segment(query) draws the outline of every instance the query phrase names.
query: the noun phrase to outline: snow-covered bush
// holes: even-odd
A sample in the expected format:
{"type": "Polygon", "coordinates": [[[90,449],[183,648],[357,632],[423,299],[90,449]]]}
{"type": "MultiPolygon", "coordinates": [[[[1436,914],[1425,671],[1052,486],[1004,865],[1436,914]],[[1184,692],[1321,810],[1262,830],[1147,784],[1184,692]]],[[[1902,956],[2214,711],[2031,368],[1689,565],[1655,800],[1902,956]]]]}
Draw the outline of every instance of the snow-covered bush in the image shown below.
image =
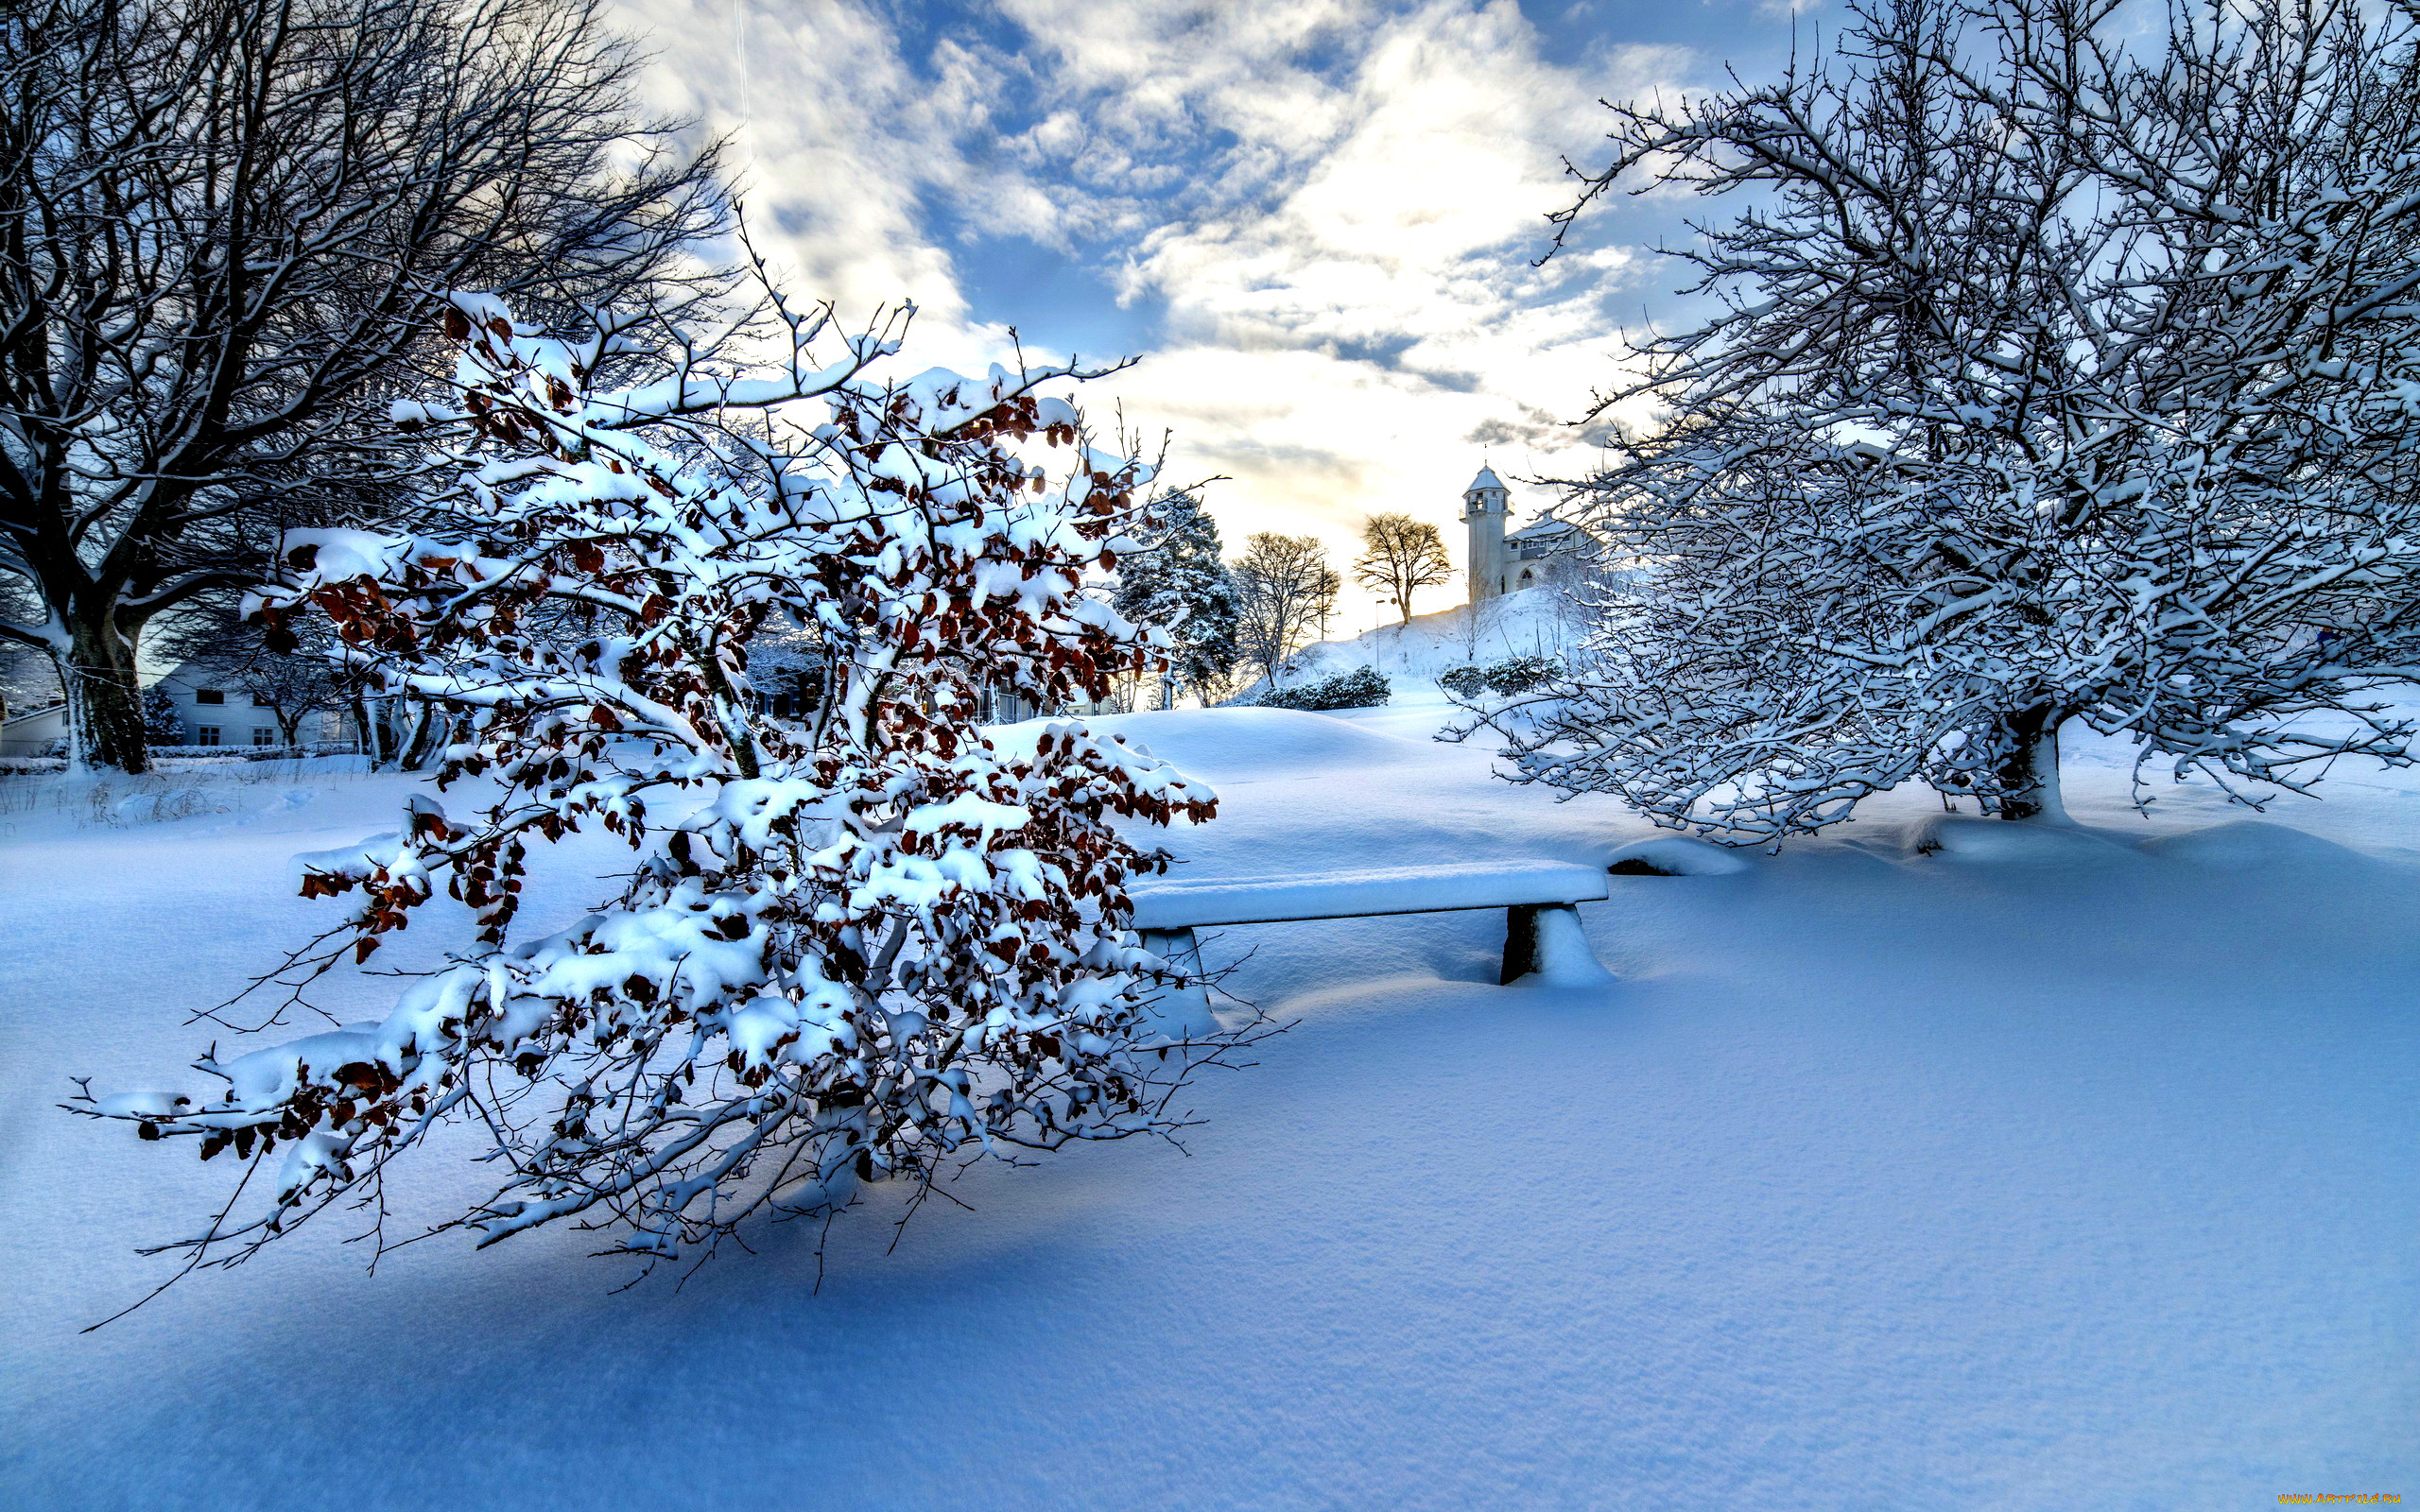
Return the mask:
{"type": "Polygon", "coordinates": [[[1440,686],[1455,696],[1466,699],[1478,696],[1486,687],[1484,667],[1474,663],[1464,663],[1448,669],[1437,677],[1440,686]]]}
{"type": "Polygon", "coordinates": [[[1577,488],[1585,524],[1637,576],[1608,593],[1590,658],[1557,695],[1499,716],[1523,776],[1569,789],[1615,791],[1663,822],[1758,843],[1842,819],[1868,795],[1917,779],[2011,818],[2059,817],[2057,731],[2070,719],[2137,742],[2141,769],[2209,776],[2238,798],[2304,786],[2345,754],[2404,761],[2412,729],[2377,696],[2420,665],[2420,19],[2393,8],[2171,8],[2163,39],[2124,8],[1909,0],[1858,9],[1828,56],[1778,80],[1617,112],[1615,163],[1587,194],[1653,181],[1749,201],[1688,249],[1714,313],[1700,325],[1642,345],[1646,377],[1602,400],[1659,404],[1663,421],[1577,488]]]}
{"type": "Polygon", "coordinates": [[[1261,706],[1306,711],[1320,711],[1381,706],[1388,702],[1392,694],[1389,679],[1374,668],[1364,667],[1293,688],[1272,687],[1265,690],[1255,701],[1261,706]]]}
{"type": "Polygon", "coordinates": [[[1505,696],[1527,692],[1546,685],[1564,670],[1562,661],[1539,655],[1519,655],[1485,664],[1465,664],[1452,668],[1439,676],[1440,685],[1457,697],[1469,701],[1488,693],[1505,696]]]}
{"type": "Polygon", "coordinates": [[[288,985],[370,955],[441,893],[467,909],[476,942],[408,985],[388,1017],[199,1064],[219,1091],[88,1097],[79,1109],[236,1158],[268,1200],[178,1246],[191,1263],[228,1263],[342,1198],[376,1205],[388,1164],[448,1124],[484,1131],[501,1177],[489,1198],[445,1223],[492,1242],[564,1218],[610,1230],[613,1250],[655,1259],[711,1246],[753,1213],[828,1214],[869,1179],[931,1180],[946,1161],[1169,1129],[1171,1091],[1224,1037],[1190,1048],[1154,1015],[1175,969],[1138,947],[1127,887],[1166,864],[1116,827],[1212,817],[1214,795],[1156,759],[1072,719],[1048,724],[1028,756],[995,748],[976,721],[987,689],[1048,708],[1103,695],[1112,677],[1153,669],[1147,639],[1084,586],[1088,571],[1113,566],[1147,465],[1093,450],[1077,409],[1043,390],[1076,369],[884,377],[906,324],[837,341],[827,314],[778,313],[789,354],[769,369],[731,370],[695,356],[683,335],[620,319],[574,340],[546,336],[487,297],[460,296],[449,313],[460,403],[405,418],[458,445],[459,493],[451,524],[407,536],[326,528],[289,535],[281,576],[251,599],[276,637],[323,617],[340,663],[460,720],[436,785],[486,778],[493,795],[463,808],[414,795],[396,832],[297,860],[301,892],[349,905],[345,920],[293,960],[288,985]],[[525,920],[521,897],[533,846],[591,829],[631,847],[626,886],[583,918],[525,920]],[[750,685],[750,641],[776,622],[817,648],[814,704],[774,719],[750,685]],[[795,425],[781,405],[818,401],[795,425]]]}

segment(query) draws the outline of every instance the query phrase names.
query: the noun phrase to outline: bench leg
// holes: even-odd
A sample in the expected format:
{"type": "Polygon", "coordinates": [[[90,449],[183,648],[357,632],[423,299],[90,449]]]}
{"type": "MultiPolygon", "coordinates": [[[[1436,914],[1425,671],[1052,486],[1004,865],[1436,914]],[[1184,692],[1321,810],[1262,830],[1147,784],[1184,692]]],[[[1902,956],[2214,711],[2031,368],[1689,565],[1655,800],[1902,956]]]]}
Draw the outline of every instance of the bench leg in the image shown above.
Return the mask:
{"type": "Polygon", "coordinates": [[[1160,997],[1148,1012],[1150,1025],[1176,1040],[1191,1040],[1217,1033],[1221,1029],[1209,1005],[1195,932],[1187,928],[1173,930],[1144,930],[1140,932],[1142,948],[1158,956],[1187,978],[1184,986],[1164,988],[1160,997]]]}
{"type": "Polygon", "coordinates": [[[1596,958],[1587,942],[1576,906],[1569,904],[1515,905],[1508,910],[1507,937],[1499,982],[1507,985],[1531,976],[1544,985],[1576,988],[1611,986],[1615,978],[1596,958]]]}

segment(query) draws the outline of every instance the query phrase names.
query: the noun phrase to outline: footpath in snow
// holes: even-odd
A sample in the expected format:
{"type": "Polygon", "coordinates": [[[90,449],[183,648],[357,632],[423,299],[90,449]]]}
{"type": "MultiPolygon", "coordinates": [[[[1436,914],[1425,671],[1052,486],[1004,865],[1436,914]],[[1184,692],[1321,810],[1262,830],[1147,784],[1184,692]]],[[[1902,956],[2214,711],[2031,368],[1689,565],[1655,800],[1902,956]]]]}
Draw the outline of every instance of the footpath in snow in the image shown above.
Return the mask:
{"type": "MultiPolygon", "coordinates": [[[[372,1279],[333,1223],[231,1274],[201,1276],[98,1334],[78,1334],[161,1274],[130,1250],[198,1225],[220,1174],[57,1111],[75,1074],[164,1085],[209,1037],[184,1022],[300,937],[316,915],[286,882],[286,857],[390,827],[401,779],[305,771],[141,814],[0,783],[0,1504],[83,1508],[813,1506],[897,1507],[2221,1508],[2308,1491],[2420,1493],[2420,781],[2352,769],[2261,817],[2181,788],[2135,818],[2115,750],[2086,743],[2069,764],[2080,833],[2032,834],[1946,816],[1930,795],[1895,797],[1824,839],[1684,877],[1623,876],[1582,914],[1611,991],[1497,987],[1502,915],[1430,915],[1237,928],[1204,944],[1241,961],[1230,986],[1294,1029],[1198,1087],[1188,1153],[1137,1142],[970,1176],[891,1243],[894,1194],[836,1225],[819,1296],[813,1233],[772,1228],[687,1281],[610,1294],[623,1275],[578,1233],[540,1233],[479,1253],[450,1238],[394,1253],[372,1279]]],[[[1173,837],[1189,878],[1536,858],[1603,865],[1654,833],[1608,800],[1557,801],[1491,778],[1487,751],[1429,741],[1443,710],[1428,702],[1331,716],[1244,708],[1109,720],[1219,787],[1223,817],[1173,837]]],[[[405,1183],[393,1226],[458,1206],[477,1186],[466,1143],[405,1183]]],[[[573,909],[617,855],[595,846],[536,882],[533,907],[573,909]]],[[[392,981],[336,983],[329,1005],[349,1018],[378,1011],[392,981]]],[[[397,955],[445,943],[417,925],[397,955]]]]}

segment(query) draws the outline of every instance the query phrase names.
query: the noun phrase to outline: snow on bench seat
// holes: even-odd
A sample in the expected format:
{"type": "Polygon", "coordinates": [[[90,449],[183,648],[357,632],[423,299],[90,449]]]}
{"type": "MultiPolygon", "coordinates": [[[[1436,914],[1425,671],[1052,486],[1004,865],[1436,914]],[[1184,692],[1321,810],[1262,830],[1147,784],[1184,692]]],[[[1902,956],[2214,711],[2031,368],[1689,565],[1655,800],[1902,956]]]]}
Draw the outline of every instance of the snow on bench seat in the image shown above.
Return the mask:
{"type": "Polygon", "coordinates": [[[1163,999],[1158,1011],[1165,1027],[1181,1039],[1216,1028],[1201,978],[1196,929],[1234,925],[1497,908],[1507,911],[1507,933],[1500,982],[1532,979],[1557,987],[1603,987],[1613,980],[1587,946],[1575,904],[1609,897],[1608,874],[1599,868],[1547,860],[1437,865],[1263,878],[1156,881],[1133,888],[1133,921],[1146,948],[1179,968],[1189,980],[1163,999]]]}
{"type": "Polygon", "coordinates": [[[1137,929],[1160,930],[1548,904],[1567,904],[1608,898],[1608,876],[1601,868],[1562,862],[1511,862],[1412,867],[1245,880],[1156,881],[1135,887],[1133,923],[1137,929]]]}

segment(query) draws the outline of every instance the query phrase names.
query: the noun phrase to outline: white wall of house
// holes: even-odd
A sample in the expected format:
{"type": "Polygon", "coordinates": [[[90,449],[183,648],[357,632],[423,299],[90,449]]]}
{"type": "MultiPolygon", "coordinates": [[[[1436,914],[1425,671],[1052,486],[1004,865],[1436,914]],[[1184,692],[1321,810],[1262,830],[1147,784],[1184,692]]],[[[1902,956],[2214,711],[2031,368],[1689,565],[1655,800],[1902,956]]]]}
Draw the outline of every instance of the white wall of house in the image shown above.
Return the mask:
{"type": "MultiPolygon", "coordinates": [[[[246,748],[280,746],[285,741],[272,709],[257,705],[233,679],[187,663],[162,678],[150,686],[168,690],[180,726],[174,745],[246,748]]],[[[10,714],[0,726],[0,756],[36,756],[49,754],[69,734],[64,704],[10,714]]],[[[345,742],[355,737],[342,711],[330,711],[306,716],[297,735],[306,744],[345,742]]]]}
{"type": "Polygon", "coordinates": [[[1506,538],[1502,569],[1503,593],[1512,593],[1545,585],[1556,579],[1570,559],[1569,549],[1577,528],[1567,523],[1550,518],[1540,520],[1506,538]]]}
{"type": "Polygon", "coordinates": [[[63,702],[47,707],[11,713],[0,725],[0,756],[22,756],[45,754],[55,743],[65,738],[67,731],[66,709],[63,702]]]}
{"type": "MultiPolygon", "coordinates": [[[[176,744],[207,747],[251,747],[282,745],[284,738],[273,710],[254,703],[234,679],[187,662],[159,679],[152,687],[168,690],[182,729],[176,744]]],[[[343,713],[337,710],[306,715],[297,734],[305,743],[342,741],[352,737],[343,713]]]]}

